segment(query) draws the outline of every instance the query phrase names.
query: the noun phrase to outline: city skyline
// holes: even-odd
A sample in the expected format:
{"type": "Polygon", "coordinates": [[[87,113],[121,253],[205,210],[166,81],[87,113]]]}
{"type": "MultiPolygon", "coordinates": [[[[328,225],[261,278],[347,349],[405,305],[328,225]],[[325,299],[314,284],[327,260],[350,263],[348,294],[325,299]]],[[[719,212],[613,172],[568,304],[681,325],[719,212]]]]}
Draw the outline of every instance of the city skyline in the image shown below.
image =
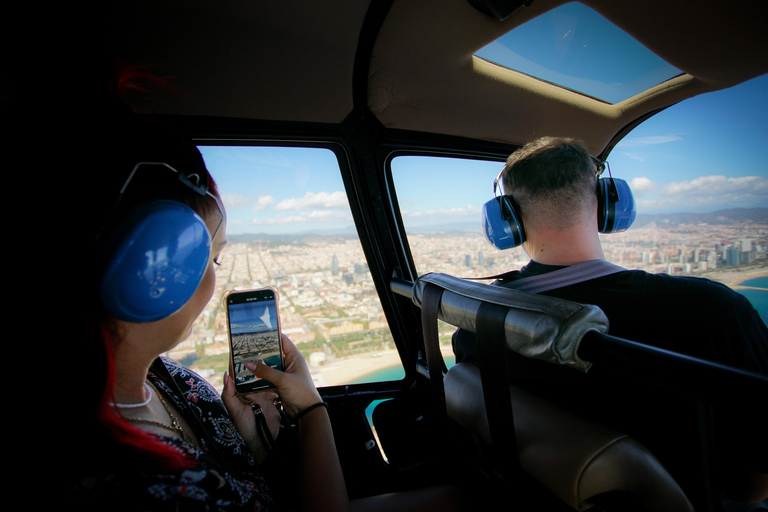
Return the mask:
{"type": "MultiPolygon", "coordinates": [[[[371,275],[365,265],[365,256],[358,241],[339,237],[322,240],[312,237],[308,241],[266,245],[255,243],[231,243],[217,271],[217,296],[226,289],[259,287],[268,282],[280,289],[282,330],[299,345],[321,339],[330,340],[356,333],[362,334],[387,327],[371,275]]],[[[768,275],[768,243],[768,224],[762,224],[756,231],[753,222],[733,225],[709,226],[696,230],[694,226],[680,226],[673,229],[643,228],[632,238],[629,232],[607,235],[604,239],[605,258],[626,268],[636,268],[648,271],[709,277],[729,286],[737,286],[745,272],[768,275]],[[738,258],[739,266],[729,265],[729,258],[738,258]]],[[[514,270],[527,263],[528,259],[520,248],[506,251],[491,250],[478,238],[466,233],[446,233],[439,236],[424,234],[413,236],[410,241],[417,272],[441,272],[464,277],[490,276],[494,271],[514,270]]],[[[214,329],[197,333],[213,341],[215,333],[226,338],[224,312],[219,301],[213,300],[206,308],[200,320],[214,329]]],[[[182,345],[194,347],[196,335],[182,345]]],[[[766,319],[764,301],[759,313],[766,319]]]]}

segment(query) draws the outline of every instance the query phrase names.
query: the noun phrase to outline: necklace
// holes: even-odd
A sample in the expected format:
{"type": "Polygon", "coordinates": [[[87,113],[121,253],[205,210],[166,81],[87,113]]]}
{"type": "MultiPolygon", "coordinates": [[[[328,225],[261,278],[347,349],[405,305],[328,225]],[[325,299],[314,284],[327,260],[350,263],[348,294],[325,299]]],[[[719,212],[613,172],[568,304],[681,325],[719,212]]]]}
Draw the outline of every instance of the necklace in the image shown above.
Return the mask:
{"type": "Polygon", "coordinates": [[[146,391],[147,397],[143,402],[137,403],[120,403],[112,402],[112,405],[118,408],[125,409],[141,408],[149,404],[152,398],[153,394],[152,390],[149,385],[145,381],[144,386],[146,391]]]}
{"type": "Polygon", "coordinates": [[[188,443],[193,443],[190,437],[180,424],[174,414],[173,414],[163,398],[160,392],[156,392],[157,396],[166,412],[170,418],[171,422],[171,426],[162,422],[148,419],[138,418],[125,418],[130,422],[147,424],[157,426],[173,432],[177,433],[181,436],[182,440],[188,443]]]}

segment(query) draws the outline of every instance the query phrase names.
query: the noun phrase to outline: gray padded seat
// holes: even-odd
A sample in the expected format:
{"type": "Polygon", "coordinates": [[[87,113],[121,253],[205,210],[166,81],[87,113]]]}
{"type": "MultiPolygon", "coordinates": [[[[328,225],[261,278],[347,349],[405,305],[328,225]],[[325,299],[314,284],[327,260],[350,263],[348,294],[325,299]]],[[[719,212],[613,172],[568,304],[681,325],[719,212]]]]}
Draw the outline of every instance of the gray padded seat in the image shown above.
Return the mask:
{"type": "MultiPolygon", "coordinates": [[[[684,512],[694,510],[680,487],[654,456],[643,446],[627,435],[577,416],[514,386],[510,386],[518,449],[522,468],[567,504],[577,510],[586,510],[592,506],[591,498],[612,491],[628,492],[629,499],[651,511],[666,512],[684,512]]],[[[458,363],[447,372],[444,381],[448,416],[490,446],[491,438],[486,414],[479,367],[470,363],[458,363]]]]}

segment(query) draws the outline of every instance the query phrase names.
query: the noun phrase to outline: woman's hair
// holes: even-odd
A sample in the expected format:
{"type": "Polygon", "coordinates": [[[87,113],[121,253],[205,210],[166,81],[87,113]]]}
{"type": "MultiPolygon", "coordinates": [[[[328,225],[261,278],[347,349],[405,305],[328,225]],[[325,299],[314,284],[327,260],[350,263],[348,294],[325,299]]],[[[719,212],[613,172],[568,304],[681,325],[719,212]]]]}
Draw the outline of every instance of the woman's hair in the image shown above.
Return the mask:
{"type": "MultiPolygon", "coordinates": [[[[96,294],[100,264],[94,264],[71,270],[78,273],[77,286],[85,291],[81,315],[69,321],[78,338],[74,344],[67,344],[64,362],[68,361],[69,388],[77,392],[62,396],[58,412],[70,419],[62,427],[67,440],[61,452],[63,467],[74,468],[73,476],[84,476],[91,472],[119,471],[148,466],[163,469],[185,467],[189,461],[178,451],[124,420],[112,407],[115,383],[114,343],[119,343],[120,334],[115,324],[104,311],[96,294]]],[[[215,200],[207,195],[202,195],[179,182],[177,174],[162,166],[142,166],[118,203],[119,191],[138,162],[164,163],[187,175],[196,175],[208,183],[208,191],[218,196],[216,186],[205,166],[201,154],[189,138],[158,122],[148,120],[130,110],[119,98],[119,89],[130,84],[129,80],[118,78],[110,82],[110,92],[103,107],[106,119],[98,138],[99,146],[93,153],[99,160],[82,167],[93,170],[75,178],[91,185],[80,189],[93,191],[84,199],[89,209],[77,220],[91,246],[88,254],[97,255],[104,237],[111,234],[120,215],[138,204],[155,199],[170,199],[188,205],[204,219],[218,210],[215,200]],[[95,169],[99,176],[90,175],[95,169]]]]}

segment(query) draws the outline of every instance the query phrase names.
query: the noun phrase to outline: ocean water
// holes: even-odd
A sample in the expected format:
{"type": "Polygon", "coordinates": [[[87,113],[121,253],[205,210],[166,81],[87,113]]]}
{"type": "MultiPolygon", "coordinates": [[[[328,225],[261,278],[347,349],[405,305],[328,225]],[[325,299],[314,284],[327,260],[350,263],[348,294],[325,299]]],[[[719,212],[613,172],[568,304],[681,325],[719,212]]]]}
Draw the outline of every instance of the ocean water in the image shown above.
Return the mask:
{"type": "MultiPolygon", "coordinates": [[[[762,278],[750,279],[740,284],[747,286],[765,288],[766,291],[750,289],[741,289],[737,291],[746,297],[757,311],[765,324],[768,325],[768,277],[760,277],[762,278]]],[[[405,376],[405,372],[402,366],[392,366],[364,375],[350,383],[352,384],[390,381],[403,379],[405,376]]],[[[454,364],[454,357],[446,358],[446,365],[449,367],[454,364]]]]}
{"type": "Polygon", "coordinates": [[[766,325],[768,325],[768,290],[764,291],[754,290],[739,290],[739,292],[747,298],[751,302],[766,325]]]}
{"type": "MultiPolygon", "coordinates": [[[[397,365],[378,370],[362,376],[359,378],[351,382],[351,384],[361,383],[380,382],[399,380],[403,379],[405,376],[405,372],[403,366],[397,365]]],[[[445,364],[449,369],[455,362],[455,358],[452,356],[448,357],[445,357],[445,364]]]]}
{"type": "Polygon", "coordinates": [[[768,291],[768,276],[762,277],[748,280],[741,283],[744,286],[748,286],[764,288],[768,291]]]}

